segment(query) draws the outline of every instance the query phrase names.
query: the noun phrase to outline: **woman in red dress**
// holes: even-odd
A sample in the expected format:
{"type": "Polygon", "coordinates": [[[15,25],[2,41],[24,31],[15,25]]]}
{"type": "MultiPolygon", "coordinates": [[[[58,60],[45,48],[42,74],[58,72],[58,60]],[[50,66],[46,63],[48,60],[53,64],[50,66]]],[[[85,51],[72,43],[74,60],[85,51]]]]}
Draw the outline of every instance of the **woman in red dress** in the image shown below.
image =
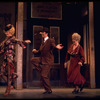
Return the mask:
{"type": "Polygon", "coordinates": [[[73,42],[69,48],[66,54],[64,65],[64,68],[67,68],[68,66],[67,65],[67,61],[70,60],[70,63],[68,71],[67,75],[67,79],[68,83],[72,83],[75,88],[72,92],[73,93],[78,93],[79,91],[79,87],[81,92],[82,91],[84,84],[86,80],[85,79],[81,74],[80,72],[80,68],[83,64],[85,61],[84,52],[82,46],[79,44],[81,37],[78,33],[74,33],[72,36],[72,42],[73,42]]]}

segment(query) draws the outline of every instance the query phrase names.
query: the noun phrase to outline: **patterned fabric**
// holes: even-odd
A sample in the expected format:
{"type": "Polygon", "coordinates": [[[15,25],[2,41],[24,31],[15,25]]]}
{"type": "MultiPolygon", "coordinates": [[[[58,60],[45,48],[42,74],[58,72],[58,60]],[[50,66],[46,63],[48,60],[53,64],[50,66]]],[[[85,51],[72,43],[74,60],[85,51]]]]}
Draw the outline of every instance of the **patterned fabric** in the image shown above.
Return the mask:
{"type": "Polygon", "coordinates": [[[0,68],[0,74],[1,76],[5,75],[3,76],[8,76],[8,72],[9,73],[9,77],[11,81],[12,80],[17,77],[17,75],[14,70],[15,70],[15,64],[14,66],[15,62],[15,45],[18,44],[22,47],[23,47],[24,49],[25,45],[24,46],[25,42],[17,40],[15,37],[16,36],[11,36],[13,37],[10,37],[6,39],[5,40],[7,41],[3,41],[0,45],[0,53],[4,53],[4,58],[0,68]]]}

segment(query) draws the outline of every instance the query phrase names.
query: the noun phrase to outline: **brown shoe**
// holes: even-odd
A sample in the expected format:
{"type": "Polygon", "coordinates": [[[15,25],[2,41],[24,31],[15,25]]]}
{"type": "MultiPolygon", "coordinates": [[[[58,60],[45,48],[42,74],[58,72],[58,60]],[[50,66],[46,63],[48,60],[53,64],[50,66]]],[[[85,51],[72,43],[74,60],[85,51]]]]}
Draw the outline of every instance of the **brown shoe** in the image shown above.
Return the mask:
{"type": "Polygon", "coordinates": [[[51,91],[47,91],[43,92],[43,94],[51,94],[53,92],[51,91]]]}
{"type": "Polygon", "coordinates": [[[51,94],[52,92],[53,91],[48,91],[48,94],[51,94]]]}
{"type": "Polygon", "coordinates": [[[48,91],[44,91],[46,92],[43,92],[43,94],[48,94],[48,91]]]}

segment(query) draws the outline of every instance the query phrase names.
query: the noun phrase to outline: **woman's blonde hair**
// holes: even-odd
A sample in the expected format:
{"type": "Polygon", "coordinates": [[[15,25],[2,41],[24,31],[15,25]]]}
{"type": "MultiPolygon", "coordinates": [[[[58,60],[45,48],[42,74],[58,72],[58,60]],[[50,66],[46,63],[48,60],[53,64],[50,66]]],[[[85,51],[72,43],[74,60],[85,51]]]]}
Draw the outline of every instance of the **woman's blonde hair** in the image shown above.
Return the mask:
{"type": "Polygon", "coordinates": [[[81,38],[81,37],[82,36],[77,33],[73,33],[72,35],[72,39],[76,40],[76,41],[80,42],[81,38]]]}
{"type": "Polygon", "coordinates": [[[7,24],[4,31],[5,32],[10,31],[8,32],[12,35],[14,35],[15,31],[15,27],[13,25],[9,24],[7,24]]]}

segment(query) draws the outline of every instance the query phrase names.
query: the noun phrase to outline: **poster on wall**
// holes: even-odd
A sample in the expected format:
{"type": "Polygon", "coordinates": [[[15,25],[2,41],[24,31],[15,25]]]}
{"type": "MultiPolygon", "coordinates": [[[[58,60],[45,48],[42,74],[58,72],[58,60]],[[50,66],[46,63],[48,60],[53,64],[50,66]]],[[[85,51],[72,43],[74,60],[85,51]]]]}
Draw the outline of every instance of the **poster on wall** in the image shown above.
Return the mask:
{"type": "Polygon", "coordinates": [[[31,18],[36,18],[49,19],[62,20],[62,6],[61,2],[31,2],[31,18]]]}

